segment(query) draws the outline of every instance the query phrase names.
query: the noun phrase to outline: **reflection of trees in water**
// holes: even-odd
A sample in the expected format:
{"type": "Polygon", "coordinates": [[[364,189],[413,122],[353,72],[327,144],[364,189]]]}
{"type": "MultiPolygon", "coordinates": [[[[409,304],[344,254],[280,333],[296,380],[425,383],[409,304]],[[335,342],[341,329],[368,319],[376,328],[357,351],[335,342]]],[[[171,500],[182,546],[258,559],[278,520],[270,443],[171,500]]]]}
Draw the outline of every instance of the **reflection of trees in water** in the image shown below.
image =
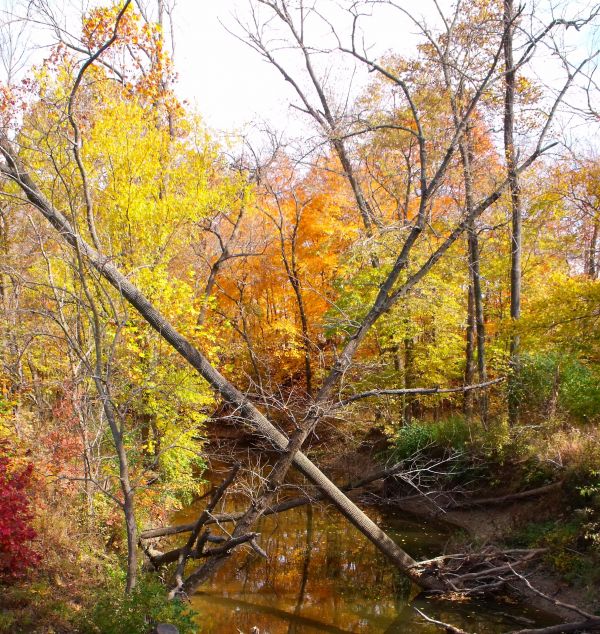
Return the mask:
{"type": "Polygon", "coordinates": [[[269,554],[267,562],[253,553],[238,553],[218,574],[211,587],[212,592],[227,596],[230,606],[237,605],[236,611],[226,611],[219,596],[200,599],[197,606],[202,614],[209,610],[213,617],[212,632],[230,632],[233,625],[245,632],[255,625],[271,633],[276,632],[295,634],[319,630],[371,632],[376,621],[378,630],[384,628],[396,615],[397,591],[406,587],[397,583],[398,575],[358,533],[343,526],[335,514],[328,513],[326,507],[307,507],[291,510],[277,517],[264,517],[259,528],[262,534],[261,541],[269,554]],[[275,629],[273,619],[279,623],[275,629]]]}
{"type": "MultiPolygon", "coordinates": [[[[301,610],[304,601],[313,547],[313,509],[311,505],[306,506],[306,543],[299,590],[298,597],[294,611],[294,615],[298,616],[301,610]]],[[[297,620],[290,621],[288,634],[296,634],[297,630],[297,620]]]]}
{"type": "MultiPolygon", "coordinates": [[[[335,626],[317,619],[295,614],[272,606],[224,597],[217,597],[211,596],[206,598],[206,604],[213,612],[216,607],[226,614],[235,614],[235,624],[230,617],[228,621],[223,621],[223,632],[230,632],[233,626],[247,632],[256,625],[261,631],[265,630],[272,634],[289,631],[293,627],[295,632],[302,633],[316,631],[334,634],[348,634],[351,630],[341,629],[335,626]]],[[[209,629],[210,632],[219,632],[219,629],[209,629]]]]}
{"type": "MultiPolygon", "coordinates": [[[[326,506],[296,508],[276,516],[264,517],[260,523],[261,543],[269,554],[268,560],[259,557],[252,551],[238,552],[215,577],[208,594],[194,596],[193,605],[199,612],[202,631],[206,634],[229,634],[237,629],[248,633],[254,625],[268,634],[308,634],[320,632],[369,634],[373,632],[434,634],[433,625],[424,623],[414,612],[415,603],[409,602],[410,582],[387,563],[381,555],[356,531],[343,524],[339,516],[326,506]]],[[[470,631],[484,631],[488,634],[514,629],[515,621],[484,606],[472,604],[447,606],[438,601],[418,601],[416,605],[435,618],[453,623],[470,631]]],[[[416,546],[426,557],[442,550],[447,534],[432,528],[390,518],[390,523],[399,539],[416,546]]],[[[189,519],[181,514],[178,519],[181,523],[193,519],[195,511],[191,508],[189,519]]],[[[236,510],[230,499],[227,511],[236,510]]]]}

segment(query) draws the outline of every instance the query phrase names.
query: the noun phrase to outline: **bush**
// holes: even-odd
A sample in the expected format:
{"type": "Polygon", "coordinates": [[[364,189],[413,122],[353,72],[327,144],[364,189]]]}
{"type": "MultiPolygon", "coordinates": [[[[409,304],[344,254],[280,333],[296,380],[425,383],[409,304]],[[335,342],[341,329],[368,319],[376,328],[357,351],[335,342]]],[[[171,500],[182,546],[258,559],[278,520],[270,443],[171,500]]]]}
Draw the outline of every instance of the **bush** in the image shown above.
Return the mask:
{"type": "Polygon", "coordinates": [[[524,413],[534,416],[545,416],[553,399],[556,398],[556,407],[562,412],[583,422],[592,420],[600,416],[600,377],[589,367],[573,356],[567,356],[554,353],[543,353],[523,356],[521,360],[521,369],[516,382],[512,383],[515,395],[521,404],[524,413]]]}
{"type": "Polygon", "coordinates": [[[401,460],[409,458],[413,456],[427,448],[432,447],[434,443],[432,426],[415,420],[411,425],[405,426],[399,429],[393,440],[392,454],[396,460],[401,460]]]}
{"type": "Polygon", "coordinates": [[[459,416],[453,416],[438,422],[432,423],[416,421],[410,425],[400,428],[393,439],[393,447],[392,452],[395,459],[400,460],[406,459],[424,451],[432,453],[451,449],[458,450],[463,450],[470,439],[470,429],[465,419],[459,416]]]}
{"type": "MultiPolygon", "coordinates": [[[[27,489],[31,479],[32,467],[31,463],[21,468],[15,468],[10,458],[4,455],[0,457],[0,580],[5,582],[23,575],[25,571],[39,561],[39,555],[29,546],[36,535],[30,523],[33,517],[30,511],[27,489]]],[[[6,452],[7,442],[0,443],[0,451],[6,452]]]]}
{"type": "Polygon", "coordinates": [[[181,634],[194,634],[199,630],[193,620],[195,613],[185,604],[178,600],[169,601],[164,587],[155,577],[144,576],[139,579],[136,587],[128,596],[123,592],[124,584],[123,573],[114,574],[110,584],[97,591],[95,605],[82,616],[79,630],[84,634],[148,634],[157,623],[164,622],[176,626],[181,634]]]}

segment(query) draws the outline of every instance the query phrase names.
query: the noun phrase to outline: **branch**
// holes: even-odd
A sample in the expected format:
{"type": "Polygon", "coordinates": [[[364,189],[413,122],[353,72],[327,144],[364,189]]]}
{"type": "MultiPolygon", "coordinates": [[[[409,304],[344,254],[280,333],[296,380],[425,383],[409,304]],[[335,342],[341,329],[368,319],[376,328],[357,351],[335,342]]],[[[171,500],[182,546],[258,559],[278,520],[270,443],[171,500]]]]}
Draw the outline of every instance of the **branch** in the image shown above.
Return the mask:
{"type": "Polygon", "coordinates": [[[443,628],[449,634],[469,634],[463,630],[441,621],[432,618],[427,616],[427,615],[417,608],[414,608],[417,613],[428,622],[436,625],[443,628]]]}
{"type": "Polygon", "coordinates": [[[186,562],[203,526],[210,517],[212,512],[225,493],[228,487],[231,485],[240,469],[241,466],[238,462],[231,470],[221,485],[214,492],[208,505],[199,517],[192,530],[189,538],[179,555],[177,568],[175,574],[175,580],[176,586],[172,592],[176,592],[180,588],[183,583],[183,576],[186,562]]]}
{"type": "Polygon", "coordinates": [[[514,575],[523,581],[530,591],[543,598],[549,602],[559,607],[575,612],[589,621],[598,620],[600,623],[600,618],[573,605],[564,603],[549,596],[533,586],[526,577],[511,569],[514,575]]]}
{"type": "Polygon", "coordinates": [[[334,408],[340,408],[358,400],[377,396],[390,395],[398,396],[401,395],[426,395],[433,394],[462,393],[474,390],[485,388],[505,381],[505,377],[502,377],[482,383],[451,388],[442,388],[438,387],[428,388],[383,389],[378,390],[376,389],[360,393],[346,398],[335,404],[334,408]]]}
{"type": "MultiPolygon", "coordinates": [[[[348,493],[365,486],[365,485],[390,476],[395,474],[405,465],[402,463],[396,463],[392,467],[377,471],[355,482],[348,483],[340,488],[340,490],[348,493]]],[[[301,506],[325,499],[326,497],[322,492],[312,496],[302,496],[286,500],[270,508],[266,509],[263,515],[268,515],[277,514],[301,506]]],[[[140,539],[144,540],[178,534],[193,530],[194,523],[190,523],[177,526],[155,528],[144,531],[140,534],[140,539]]],[[[204,523],[207,524],[229,522],[234,522],[240,519],[245,513],[236,513],[217,515],[212,517],[204,523]]]]}
{"type": "Polygon", "coordinates": [[[496,497],[479,499],[468,500],[451,504],[448,508],[455,509],[463,509],[484,505],[498,505],[515,500],[519,500],[546,494],[562,487],[563,480],[551,484],[536,488],[500,497],[496,497]]]}

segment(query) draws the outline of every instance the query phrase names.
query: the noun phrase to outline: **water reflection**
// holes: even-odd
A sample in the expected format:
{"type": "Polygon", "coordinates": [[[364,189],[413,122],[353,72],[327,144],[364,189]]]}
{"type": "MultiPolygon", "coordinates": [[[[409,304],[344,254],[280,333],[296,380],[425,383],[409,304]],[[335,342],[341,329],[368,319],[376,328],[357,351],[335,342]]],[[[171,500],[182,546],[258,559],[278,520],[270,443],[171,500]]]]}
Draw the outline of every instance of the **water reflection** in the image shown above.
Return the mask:
{"type": "MultiPolygon", "coordinates": [[[[415,590],[362,535],[341,518],[332,507],[321,505],[300,507],[281,514],[263,518],[258,527],[261,546],[270,554],[267,561],[249,549],[238,551],[217,574],[212,583],[192,598],[193,607],[200,613],[199,625],[202,632],[220,634],[240,632],[248,634],[255,625],[262,634],[308,634],[314,632],[398,633],[403,632],[428,633],[440,632],[433,625],[424,623],[414,610],[415,605],[432,617],[448,621],[469,631],[484,634],[496,634],[528,625],[550,623],[543,615],[522,606],[502,606],[479,603],[451,603],[413,597],[415,590]]],[[[384,514],[376,508],[369,508],[368,513],[416,558],[432,557],[442,553],[449,534],[444,527],[419,521],[408,521],[390,512],[384,514]]],[[[177,515],[176,523],[192,522],[202,507],[202,503],[177,515]]]]}

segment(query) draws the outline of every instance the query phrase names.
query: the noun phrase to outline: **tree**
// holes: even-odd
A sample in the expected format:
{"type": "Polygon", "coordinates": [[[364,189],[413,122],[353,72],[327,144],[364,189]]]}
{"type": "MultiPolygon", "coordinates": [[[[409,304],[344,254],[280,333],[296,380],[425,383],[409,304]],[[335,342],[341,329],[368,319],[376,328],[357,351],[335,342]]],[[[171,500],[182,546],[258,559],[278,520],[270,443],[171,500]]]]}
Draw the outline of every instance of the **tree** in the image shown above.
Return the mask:
{"type": "MultiPolygon", "coordinates": [[[[113,220],[106,200],[98,204],[105,193],[103,178],[99,178],[96,195],[86,188],[78,142],[72,149],[80,180],[64,199],[55,196],[50,182],[45,182],[44,171],[25,148],[19,148],[4,131],[0,137],[1,171],[33,207],[45,217],[77,255],[114,288],[117,299],[125,299],[161,337],[199,373],[245,424],[278,453],[277,461],[245,514],[237,522],[230,539],[201,569],[178,581],[175,589],[190,592],[219,566],[234,545],[250,538],[249,528],[270,506],[292,463],[408,577],[425,588],[440,589],[447,584],[422,568],[337,488],[302,452],[303,445],[320,423],[351,402],[380,395],[376,390],[353,394],[346,377],[353,378],[359,354],[386,316],[399,308],[403,300],[427,279],[484,212],[490,209],[510,187],[510,177],[489,183],[478,202],[451,206],[455,162],[470,125],[492,86],[504,77],[501,62],[506,33],[497,19],[497,37],[492,39],[490,60],[469,77],[469,90],[458,94],[466,98],[454,121],[450,100],[458,95],[452,82],[440,99],[441,107],[430,114],[424,92],[418,91],[422,56],[394,68],[387,60],[372,59],[360,45],[355,28],[345,46],[339,38],[339,51],[382,78],[382,82],[402,104],[408,118],[404,124],[382,112],[378,120],[336,119],[314,65],[314,53],[304,37],[308,19],[317,15],[302,4],[280,1],[259,2],[267,11],[266,25],[257,22],[248,34],[251,45],[268,58],[293,85],[302,105],[331,141],[332,157],[320,165],[331,171],[332,161],[348,184],[354,204],[354,215],[361,221],[368,239],[377,236],[377,248],[369,255],[371,280],[367,301],[344,326],[345,337],[333,354],[335,361],[320,377],[319,389],[284,421],[291,433],[285,435],[253,404],[251,396],[243,393],[216,368],[218,354],[202,354],[194,342],[203,340],[167,302],[159,309],[152,296],[153,283],[138,272],[134,248],[112,252],[105,227],[113,220]],[[367,200],[362,180],[364,172],[352,162],[347,139],[393,128],[410,137],[416,158],[408,170],[409,200],[401,225],[379,226],[374,204],[367,200]],[[311,103],[300,85],[281,64],[267,41],[261,38],[267,26],[281,26],[302,61],[323,113],[311,103]],[[71,218],[61,211],[72,199],[85,201],[71,218]],[[447,121],[448,134],[439,139],[440,122],[447,121]],[[96,218],[103,220],[96,229],[96,218]]],[[[299,313],[305,312],[300,271],[294,259],[299,245],[297,236],[312,196],[298,196],[302,189],[294,186],[291,192],[271,191],[271,203],[277,210],[274,221],[282,265],[299,313]]],[[[514,168],[517,176],[529,169],[546,151],[546,138],[555,109],[575,77],[570,73],[529,154],[514,168]]],[[[112,44],[110,35],[79,69],[75,82],[93,65],[112,44]]],[[[118,238],[140,239],[135,221],[131,231],[116,231],[118,238]]],[[[168,188],[161,178],[155,205],[159,210],[168,188]]],[[[154,107],[154,91],[140,93],[141,104],[154,107]]],[[[355,27],[362,17],[354,4],[351,14],[355,27]]],[[[104,63],[101,71],[114,80],[114,70],[104,63]]],[[[73,124],[73,99],[68,100],[67,114],[73,124]]],[[[299,325],[306,342],[310,323],[299,325]]],[[[304,361],[311,362],[308,347],[304,347],[304,361]]],[[[120,168],[115,182],[121,183],[124,167],[120,168]]],[[[139,185],[133,176],[128,178],[129,187],[139,185]]],[[[168,273],[162,280],[162,288],[169,287],[168,273]]],[[[196,328],[199,305],[192,311],[196,328]]],[[[206,299],[206,292],[199,294],[200,306],[206,299]]],[[[121,197],[123,187],[118,185],[115,195],[121,197]]],[[[393,395],[406,394],[406,390],[397,389],[393,395]]],[[[183,176],[180,187],[184,192],[186,180],[183,176]]],[[[439,68],[433,78],[440,83],[439,68]]],[[[122,88],[131,91],[129,81],[122,88]]]]}

